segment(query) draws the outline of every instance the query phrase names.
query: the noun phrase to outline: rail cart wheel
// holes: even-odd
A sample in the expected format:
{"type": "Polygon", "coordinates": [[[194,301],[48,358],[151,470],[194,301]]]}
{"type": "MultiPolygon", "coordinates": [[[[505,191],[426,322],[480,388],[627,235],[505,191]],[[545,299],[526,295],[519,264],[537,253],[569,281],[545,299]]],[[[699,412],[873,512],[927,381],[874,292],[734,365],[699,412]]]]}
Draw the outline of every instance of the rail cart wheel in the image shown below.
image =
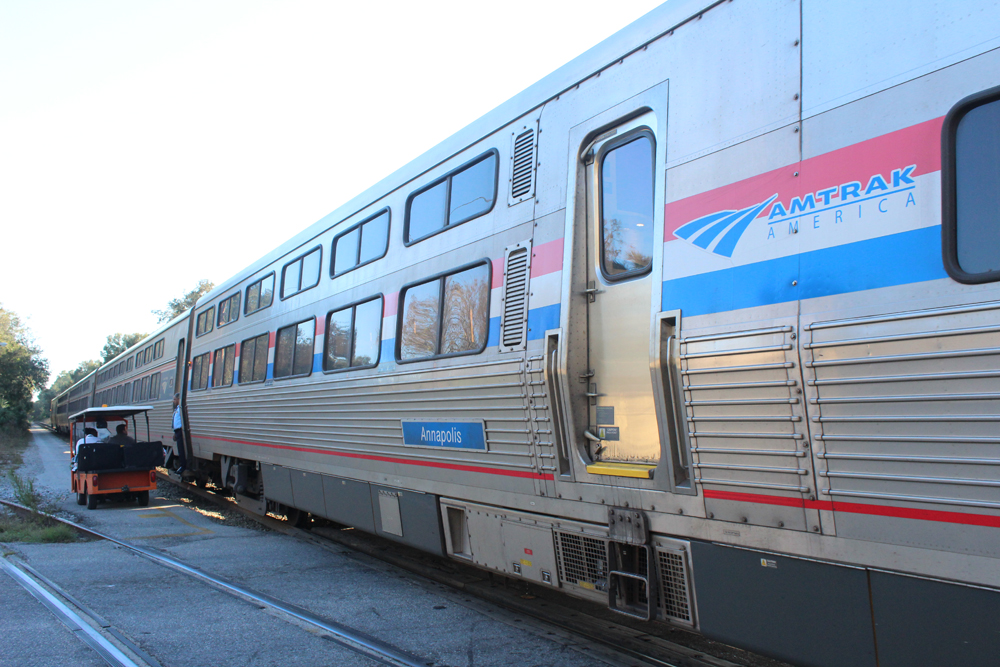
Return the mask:
{"type": "Polygon", "coordinates": [[[82,506],[86,504],[87,502],[87,497],[86,493],[76,493],[77,497],[77,504],[82,506]]]}
{"type": "Polygon", "coordinates": [[[148,490],[142,491],[137,494],[137,498],[139,506],[144,506],[142,507],[148,506],[149,502],[149,492],[148,490]]]}
{"type": "Polygon", "coordinates": [[[97,495],[87,493],[86,497],[88,510],[93,510],[97,508],[98,500],[97,495]]]}

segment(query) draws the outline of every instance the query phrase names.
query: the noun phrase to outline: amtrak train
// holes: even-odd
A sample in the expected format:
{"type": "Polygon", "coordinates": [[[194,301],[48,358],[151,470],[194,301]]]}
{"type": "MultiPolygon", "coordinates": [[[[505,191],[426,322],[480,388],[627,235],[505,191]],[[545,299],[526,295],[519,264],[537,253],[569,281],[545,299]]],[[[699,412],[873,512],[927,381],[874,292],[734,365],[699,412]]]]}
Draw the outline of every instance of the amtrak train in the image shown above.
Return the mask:
{"type": "Polygon", "coordinates": [[[232,489],[240,504],[260,512],[323,517],[454,559],[606,604],[614,611],[653,623],[668,623],[803,666],[996,665],[1000,641],[1000,6],[987,0],[861,3],[818,0],[672,0],[500,106],[216,287],[193,308],[55,399],[61,416],[78,404],[151,403],[153,437],[171,441],[170,398],[181,392],[190,474],[232,489]]]}

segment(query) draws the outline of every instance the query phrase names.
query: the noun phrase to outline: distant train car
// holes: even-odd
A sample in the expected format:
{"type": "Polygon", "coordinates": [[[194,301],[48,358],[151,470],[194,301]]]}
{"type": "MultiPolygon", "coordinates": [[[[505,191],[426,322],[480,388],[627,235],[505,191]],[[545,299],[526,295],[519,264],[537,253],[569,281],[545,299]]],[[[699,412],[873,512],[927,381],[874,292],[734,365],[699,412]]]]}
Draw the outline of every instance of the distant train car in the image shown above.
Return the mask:
{"type": "Polygon", "coordinates": [[[191,471],[232,488],[241,504],[263,511],[321,516],[430,551],[606,603],[618,613],[673,624],[802,665],[993,665],[1000,646],[994,620],[1000,616],[1000,367],[1000,224],[996,219],[1000,146],[1000,11],[992,2],[853,4],[780,0],[716,2],[691,0],[666,4],[520,94],[226,281],[158,335],[189,336],[172,369],[187,412],[191,471]]]}

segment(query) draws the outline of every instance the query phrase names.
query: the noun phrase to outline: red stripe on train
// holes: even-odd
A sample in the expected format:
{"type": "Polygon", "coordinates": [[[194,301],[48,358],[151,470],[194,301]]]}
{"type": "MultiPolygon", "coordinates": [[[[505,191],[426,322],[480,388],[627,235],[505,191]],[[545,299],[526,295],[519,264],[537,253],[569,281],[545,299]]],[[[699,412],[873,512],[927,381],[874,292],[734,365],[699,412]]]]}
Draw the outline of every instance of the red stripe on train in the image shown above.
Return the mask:
{"type": "Polygon", "coordinates": [[[837,501],[811,501],[798,498],[749,493],[733,492],[706,489],[704,493],[705,497],[729,501],[795,507],[810,509],[881,516],[968,525],[974,525],[1000,528],[1000,516],[910,508],[837,501]]]}
{"type": "Polygon", "coordinates": [[[554,480],[554,475],[546,474],[486,467],[433,462],[416,461],[392,457],[329,451],[315,448],[270,444],[198,435],[192,434],[192,438],[196,438],[277,449],[310,453],[314,453],[358,459],[444,469],[523,478],[547,480],[554,480]]]}

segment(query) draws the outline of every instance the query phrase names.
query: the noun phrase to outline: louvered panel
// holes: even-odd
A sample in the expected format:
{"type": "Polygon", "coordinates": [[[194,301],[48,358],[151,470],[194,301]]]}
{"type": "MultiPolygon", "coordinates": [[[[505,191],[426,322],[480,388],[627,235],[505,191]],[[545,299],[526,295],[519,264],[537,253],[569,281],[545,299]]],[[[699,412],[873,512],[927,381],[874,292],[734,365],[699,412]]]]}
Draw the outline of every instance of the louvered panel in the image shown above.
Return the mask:
{"type": "Polygon", "coordinates": [[[515,138],[513,156],[513,167],[511,183],[511,197],[516,198],[522,198],[531,192],[533,183],[534,130],[527,130],[515,138]]]}
{"type": "Polygon", "coordinates": [[[510,188],[508,201],[510,206],[533,198],[535,189],[536,171],[536,129],[526,127],[519,133],[512,133],[510,160],[510,188]]]}
{"type": "MultiPolygon", "coordinates": [[[[422,462],[436,462],[536,471],[526,403],[526,389],[520,360],[513,358],[509,360],[352,377],[318,375],[308,381],[218,389],[191,396],[188,409],[198,456],[220,451],[297,467],[308,453],[338,453],[343,456],[316,459],[326,465],[377,466],[378,457],[386,456],[422,462]],[[487,451],[411,446],[403,443],[401,420],[465,421],[482,419],[484,424],[487,451]]],[[[407,473],[433,479],[449,474],[442,467],[418,464],[407,473]]],[[[488,475],[485,484],[510,484],[510,477],[488,475]]],[[[526,477],[523,483],[530,486],[532,481],[526,477]]]]}
{"type": "MultiPolygon", "coordinates": [[[[998,302],[922,310],[883,316],[816,322],[806,326],[810,339],[804,348],[819,460],[821,494],[835,503],[862,503],[948,512],[1000,513],[1000,309],[998,302]]],[[[877,529],[875,520],[856,513],[837,513],[838,534],[952,549],[966,549],[947,537],[930,535],[940,527],[925,522],[913,523],[913,531],[904,534],[877,529]]],[[[1000,548],[1000,540],[994,540],[992,548],[1000,548]]]]}
{"type": "Polygon", "coordinates": [[[530,240],[506,249],[500,332],[501,336],[499,352],[508,352],[525,350],[527,334],[528,293],[530,265],[530,240]]]}
{"type": "Polygon", "coordinates": [[[812,493],[811,469],[804,436],[805,427],[793,326],[788,325],[758,330],[731,332],[685,338],[681,342],[682,374],[691,443],[698,483],[702,485],[708,514],[714,518],[798,530],[807,530],[803,501],[812,493]],[[748,502],[747,493],[789,499],[771,505],[748,502]]]}

